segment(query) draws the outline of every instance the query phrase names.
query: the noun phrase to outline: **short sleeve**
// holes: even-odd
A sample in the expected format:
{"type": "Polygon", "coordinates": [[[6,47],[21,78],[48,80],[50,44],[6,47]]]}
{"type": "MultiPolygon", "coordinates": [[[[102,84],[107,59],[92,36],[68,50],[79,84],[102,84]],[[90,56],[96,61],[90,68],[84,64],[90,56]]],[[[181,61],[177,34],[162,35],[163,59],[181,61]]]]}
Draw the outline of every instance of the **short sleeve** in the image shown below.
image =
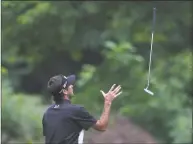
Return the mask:
{"type": "Polygon", "coordinates": [[[91,115],[89,113],[84,107],[79,107],[77,111],[76,112],[75,116],[72,118],[85,130],[87,130],[95,124],[96,124],[97,120],[91,115]]]}

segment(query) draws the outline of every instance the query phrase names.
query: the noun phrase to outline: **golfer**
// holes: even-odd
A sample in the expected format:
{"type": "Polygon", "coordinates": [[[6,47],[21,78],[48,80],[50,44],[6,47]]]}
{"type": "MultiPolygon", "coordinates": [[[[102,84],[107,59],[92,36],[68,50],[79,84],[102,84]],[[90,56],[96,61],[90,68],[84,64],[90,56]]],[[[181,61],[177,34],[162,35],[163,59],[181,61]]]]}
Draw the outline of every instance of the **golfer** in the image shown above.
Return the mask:
{"type": "Polygon", "coordinates": [[[99,120],[95,119],[84,107],[79,105],[71,104],[71,101],[70,101],[74,94],[73,91],[73,86],[75,82],[75,75],[71,75],[67,77],[63,75],[57,75],[53,77],[48,81],[48,87],[47,85],[48,90],[52,95],[53,96],[54,104],[49,107],[45,112],[43,116],[42,122],[43,128],[43,134],[45,137],[45,143],[48,144],[77,144],[79,135],[82,130],[87,130],[92,127],[96,130],[101,131],[105,131],[107,128],[112,101],[114,100],[114,98],[121,94],[120,89],[121,91],[121,87],[120,85],[116,87],[115,83],[107,93],[105,93],[101,90],[102,95],[104,96],[104,110],[99,120]]]}

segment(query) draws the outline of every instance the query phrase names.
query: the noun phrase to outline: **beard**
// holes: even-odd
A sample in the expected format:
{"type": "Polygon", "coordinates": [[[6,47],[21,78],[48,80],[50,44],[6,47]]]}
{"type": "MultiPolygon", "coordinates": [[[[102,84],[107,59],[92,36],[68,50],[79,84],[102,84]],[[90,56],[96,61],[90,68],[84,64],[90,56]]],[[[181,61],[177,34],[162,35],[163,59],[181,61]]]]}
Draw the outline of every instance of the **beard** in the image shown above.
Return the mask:
{"type": "Polygon", "coordinates": [[[75,97],[74,93],[70,94],[69,93],[68,97],[70,100],[75,97]]]}

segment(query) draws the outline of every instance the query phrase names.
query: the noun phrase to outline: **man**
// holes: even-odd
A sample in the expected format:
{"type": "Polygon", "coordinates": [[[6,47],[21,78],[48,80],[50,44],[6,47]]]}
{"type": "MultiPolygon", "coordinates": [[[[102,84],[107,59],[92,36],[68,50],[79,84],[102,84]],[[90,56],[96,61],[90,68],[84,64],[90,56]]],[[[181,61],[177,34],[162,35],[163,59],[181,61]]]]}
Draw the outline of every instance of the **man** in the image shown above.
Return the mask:
{"type": "Polygon", "coordinates": [[[115,84],[112,86],[110,90],[106,93],[105,94],[102,90],[101,92],[104,97],[104,110],[99,120],[95,119],[92,115],[91,116],[83,106],[71,104],[70,100],[74,94],[73,93],[73,86],[75,82],[75,76],[73,75],[66,77],[62,75],[58,75],[53,77],[48,81],[48,90],[53,96],[55,103],[49,107],[46,111],[43,116],[42,122],[43,126],[43,134],[45,137],[45,143],[48,144],[77,144],[78,142],[79,133],[83,130],[87,130],[92,127],[96,130],[101,131],[105,131],[107,127],[108,123],[111,105],[114,98],[121,94],[120,89],[121,91],[121,86],[117,86],[115,89],[115,84]]]}

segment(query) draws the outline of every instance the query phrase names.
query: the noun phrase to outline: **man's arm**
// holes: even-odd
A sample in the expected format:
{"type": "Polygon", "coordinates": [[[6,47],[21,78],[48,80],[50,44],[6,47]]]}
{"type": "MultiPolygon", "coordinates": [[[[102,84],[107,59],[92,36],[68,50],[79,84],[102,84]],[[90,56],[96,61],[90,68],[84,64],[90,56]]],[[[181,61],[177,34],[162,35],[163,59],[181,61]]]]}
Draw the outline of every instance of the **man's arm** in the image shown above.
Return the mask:
{"type": "Polygon", "coordinates": [[[42,123],[42,131],[44,137],[45,135],[45,113],[43,114],[42,123]]]}
{"type": "Polygon", "coordinates": [[[45,113],[43,114],[42,123],[42,129],[44,144],[46,140],[45,137],[45,113]]]}
{"type": "Polygon", "coordinates": [[[101,91],[105,99],[104,105],[104,109],[100,119],[99,119],[93,127],[95,130],[104,131],[105,131],[108,125],[109,117],[110,116],[111,104],[115,97],[116,97],[122,93],[123,92],[120,92],[121,87],[120,85],[118,86],[114,89],[115,85],[115,83],[111,88],[108,93],[105,94],[103,91],[101,91]]]}
{"type": "Polygon", "coordinates": [[[109,117],[110,115],[111,103],[105,102],[104,105],[104,109],[102,114],[100,118],[93,127],[95,130],[101,131],[105,131],[108,125],[109,117]]]}
{"type": "Polygon", "coordinates": [[[101,131],[105,131],[107,127],[109,119],[110,111],[112,102],[115,97],[121,94],[122,93],[118,91],[122,88],[120,86],[116,87],[113,91],[113,89],[115,85],[113,85],[109,92],[105,94],[103,91],[101,91],[105,99],[104,104],[104,109],[100,119],[98,120],[97,120],[91,115],[89,113],[84,107],[80,106],[76,107],[78,108],[72,118],[79,124],[82,129],[87,130],[91,127],[92,127],[96,130],[101,131]]]}

